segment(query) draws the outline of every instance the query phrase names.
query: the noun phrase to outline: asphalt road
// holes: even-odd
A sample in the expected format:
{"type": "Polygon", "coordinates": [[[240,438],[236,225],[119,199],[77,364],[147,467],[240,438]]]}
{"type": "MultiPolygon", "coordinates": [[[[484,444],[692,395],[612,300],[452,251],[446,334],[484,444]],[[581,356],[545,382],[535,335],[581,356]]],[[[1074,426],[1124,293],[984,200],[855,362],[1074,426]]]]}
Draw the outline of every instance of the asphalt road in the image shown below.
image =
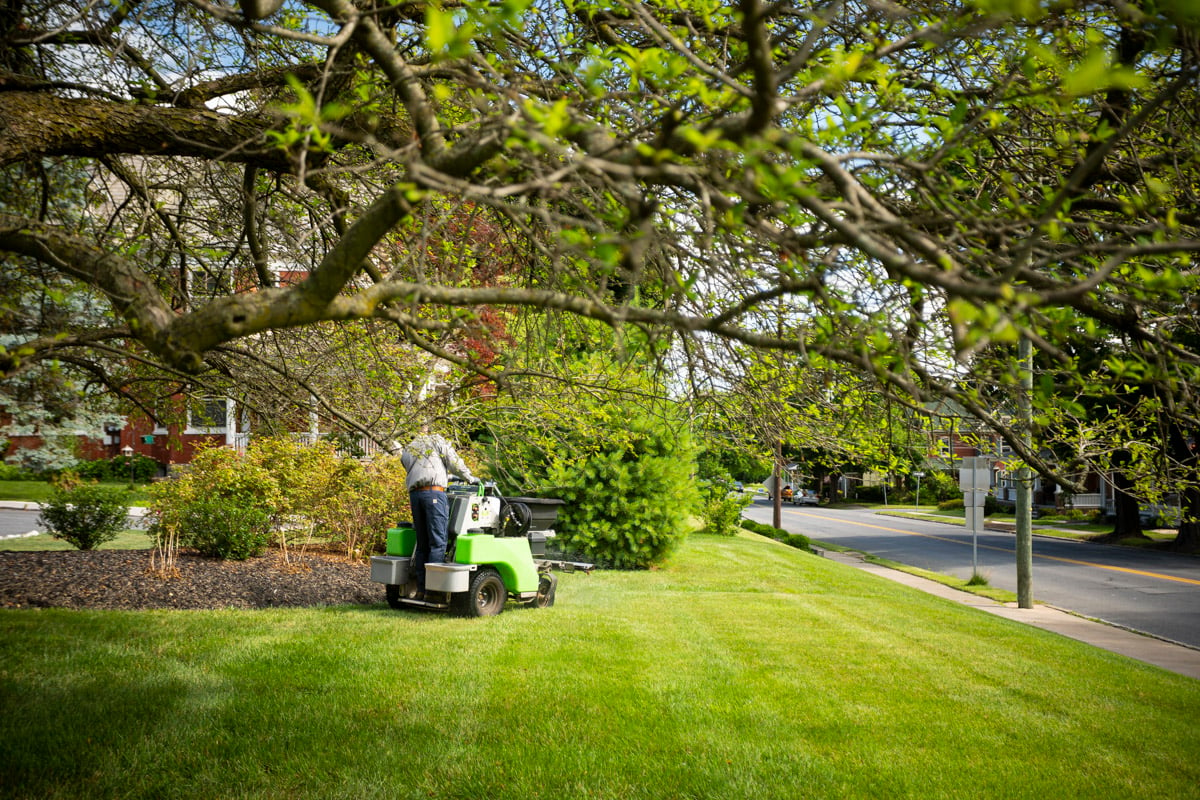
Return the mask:
{"type": "MultiPolygon", "coordinates": [[[[1200,558],[1181,555],[1035,536],[1033,544],[1033,594],[1036,601],[1194,647],[1200,647],[1200,558]]],[[[817,540],[846,547],[938,573],[969,579],[974,562],[991,585],[1016,592],[1015,537],[1011,533],[988,531],[980,533],[973,544],[971,533],[963,527],[880,515],[871,510],[784,505],[782,512],[782,528],[817,540]]],[[[746,516],[769,525],[773,520],[770,503],[760,500],[746,510],[746,516]]]]}
{"type": "MultiPolygon", "coordinates": [[[[45,532],[45,527],[39,523],[40,512],[36,510],[23,510],[19,508],[5,507],[9,505],[24,506],[24,503],[12,503],[8,501],[0,501],[0,539],[8,537],[18,536],[32,531],[45,532]]],[[[143,527],[142,518],[143,509],[133,508],[127,521],[128,527],[133,528],[143,527]]]]}
{"type": "Polygon", "coordinates": [[[38,523],[39,511],[24,511],[4,509],[0,512],[0,538],[18,535],[37,530],[42,530],[38,523]]]}

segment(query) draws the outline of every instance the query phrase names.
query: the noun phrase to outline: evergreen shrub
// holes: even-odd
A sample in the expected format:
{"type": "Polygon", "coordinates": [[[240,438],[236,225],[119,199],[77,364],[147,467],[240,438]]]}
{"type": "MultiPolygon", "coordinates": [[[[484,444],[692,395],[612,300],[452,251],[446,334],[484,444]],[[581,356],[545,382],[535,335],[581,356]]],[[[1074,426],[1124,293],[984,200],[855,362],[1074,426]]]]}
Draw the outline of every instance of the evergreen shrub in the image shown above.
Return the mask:
{"type": "Polygon", "coordinates": [[[690,436],[685,432],[630,420],[627,438],[611,449],[590,446],[577,458],[555,459],[548,476],[563,504],[555,525],[564,545],[608,566],[619,568],[644,568],[661,561],[687,537],[688,520],[696,504],[696,492],[690,478],[692,461],[676,454],[690,452],[690,436]]]}
{"type": "Polygon", "coordinates": [[[576,386],[555,385],[530,397],[516,413],[507,411],[488,420],[487,433],[478,439],[486,456],[487,468],[504,494],[538,496],[563,500],[554,525],[557,549],[576,558],[615,568],[646,568],[662,560],[687,537],[701,500],[694,479],[696,450],[684,409],[660,398],[661,391],[644,375],[644,391],[635,391],[629,381],[639,379],[631,373],[622,373],[623,395],[595,395],[579,375],[594,375],[590,383],[606,382],[611,363],[598,358],[578,366],[576,386]]]}

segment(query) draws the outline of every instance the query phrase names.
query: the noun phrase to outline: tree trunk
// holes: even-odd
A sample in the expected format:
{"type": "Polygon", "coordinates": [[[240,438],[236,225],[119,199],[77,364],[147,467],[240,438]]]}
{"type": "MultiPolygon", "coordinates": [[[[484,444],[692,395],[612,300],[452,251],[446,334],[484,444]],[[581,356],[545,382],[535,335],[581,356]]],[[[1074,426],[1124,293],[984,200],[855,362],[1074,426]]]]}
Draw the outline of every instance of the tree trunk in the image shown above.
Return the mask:
{"type": "MultiPolygon", "coordinates": [[[[1182,552],[1200,552],[1200,487],[1190,485],[1183,490],[1180,497],[1181,512],[1182,516],[1178,533],[1170,549],[1182,552]]],[[[1196,451],[1189,442],[1189,432],[1176,425],[1172,425],[1169,434],[1169,445],[1174,459],[1184,467],[1194,470],[1200,460],[1196,451]]]]}
{"type": "Polygon", "coordinates": [[[1126,450],[1119,450],[1114,453],[1114,469],[1112,475],[1114,490],[1114,501],[1115,523],[1111,536],[1115,539],[1144,536],[1141,525],[1139,500],[1130,493],[1133,482],[1124,468],[1131,461],[1131,454],[1126,450]]]}
{"type": "Polygon", "coordinates": [[[1190,487],[1185,489],[1180,498],[1182,517],[1178,533],[1171,547],[1172,550],[1191,553],[1200,552],[1200,488],[1190,487]]]}

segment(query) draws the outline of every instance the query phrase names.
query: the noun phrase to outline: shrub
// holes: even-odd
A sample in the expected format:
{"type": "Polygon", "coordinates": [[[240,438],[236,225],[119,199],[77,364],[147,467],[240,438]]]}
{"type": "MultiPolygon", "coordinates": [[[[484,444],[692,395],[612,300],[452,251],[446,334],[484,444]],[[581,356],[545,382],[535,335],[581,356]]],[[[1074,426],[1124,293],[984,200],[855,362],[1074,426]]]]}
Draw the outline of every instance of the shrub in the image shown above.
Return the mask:
{"type": "Polygon", "coordinates": [[[180,509],[181,544],[195,547],[202,555],[237,560],[242,560],[262,554],[269,543],[272,527],[269,514],[261,508],[236,498],[204,498],[193,501],[180,509]]]}
{"type": "Polygon", "coordinates": [[[853,499],[868,502],[882,502],[884,498],[883,486],[858,486],[853,491],[853,499]]]}
{"type": "Polygon", "coordinates": [[[279,489],[268,470],[249,461],[245,456],[227,448],[208,447],[197,450],[192,461],[171,480],[150,485],[151,531],[166,563],[171,563],[176,545],[192,545],[194,518],[187,509],[200,501],[223,500],[238,508],[250,507],[257,508],[269,517],[280,507],[279,489]]]}
{"type": "Polygon", "coordinates": [[[310,445],[288,437],[257,436],[252,439],[245,455],[245,466],[261,470],[260,479],[273,485],[273,512],[278,516],[309,513],[330,495],[339,491],[341,481],[349,468],[359,466],[357,462],[348,462],[337,455],[333,441],[325,439],[310,445]]]}
{"type": "Polygon", "coordinates": [[[766,525],[750,519],[743,519],[741,525],[743,528],[762,535],[771,536],[776,529],[771,526],[766,525]]]}
{"type": "Polygon", "coordinates": [[[603,564],[619,568],[645,568],[665,558],[687,536],[687,520],[696,504],[695,491],[690,479],[691,459],[686,454],[690,454],[690,438],[686,433],[644,424],[633,430],[621,449],[603,450],[589,447],[583,457],[556,459],[548,476],[564,505],[559,512],[556,529],[566,545],[603,564]]]}
{"type": "Polygon", "coordinates": [[[701,505],[700,513],[704,524],[703,532],[716,535],[727,536],[735,535],[742,512],[753,501],[750,496],[739,493],[731,493],[729,484],[723,481],[715,480],[700,483],[701,505]]]}
{"type": "Polygon", "coordinates": [[[937,508],[940,510],[956,510],[965,508],[964,500],[961,497],[956,499],[951,499],[938,503],[937,508]]]}
{"type": "MultiPolygon", "coordinates": [[[[661,393],[648,376],[622,372],[623,395],[596,397],[581,379],[574,389],[556,384],[529,396],[516,414],[508,410],[489,419],[486,434],[480,436],[487,456],[487,468],[505,494],[536,495],[564,500],[556,520],[557,543],[565,553],[603,565],[625,568],[645,568],[662,560],[686,537],[700,501],[693,476],[696,452],[685,410],[670,401],[650,399],[661,393]]],[[[613,362],[591,355],[574,367],[576,376],[594,375],[596,385],[609,381],[613,362]]]]}
{"type": "MultiPolygon", "coordinates": [[[[27,481],[44,479],[45,476],[31,471],[14,464],[0,462],[0,480],[9,481],[27,481]]],[[[4,442],[0,440],[0,446],[4,442]]]]}
{"type": "Polygon", "coordinates": [[[930,471],[921,480],[921,497],[939,502],[953,499],[957,497],[961,499],[962,492],[958,482],[951,473],[944,471],[930,471]]]}
{"type": "Polygon", "coordinates": [[[1086,509],[1066,508],[1053,515],[1045,517],[1047,519],[1091,523],[1096,523],[1100,522],[1103,516],[1103,512],[1098,509],[1086,509]]]}
{"type": "Polygon", "coordinates": [[[140,454],[129,456],[117,456],[112,458],[78,462],[72,469],[82,477],[93,480],[115,482],[130,481],[131,477],[134,482],[147,483],[160,472],[160,463],[151,458],[140,454]]]}
{"type": "Polygon", "coordinates": [[[746,529],[804,551],[810,551],[810,540],[802,534],[791,533],[757,521],[747,519],[742,521],[742,527],[746,529]]]}
{"type": "Polygon", "coordinates": [[[387,529],[394,526],[400,519],[411,519],[406,488],[406,472],[398,456],[379,456],[365,467],[356,461],[348,460],[343,462],[338,474],[338,480],[332,491],[311,508],[311,516],[322,531],[328,533],[334,541],[344,547],[348,556],[355,557],[383,549],[387,529]]]}
{"type": "Polygon", "coordinates": [[[810,551],[810,540],[805,535],[794,533],[786,533],[781,541],[790,546],[801,550],[810,551]]]}
{"type": "MultiPolygon", "coordinates": [[[[195,546],[214,555],[246,551],[240,542],[210,544],[196,526],[206,524],[204,516],[219,513],[211,508],[197,505],[202,500],[221,500],[234,509],[257,509],[267,516],[270,530],[276,530],[284,549],[317,530],[353,558],[371,551],[383,543],[387,529],[408,515],[404,470],[398,457],[381,456],[366,466],[352,459],[338,457],[330,441],[307,445],[288,438],[256,437],[244,455],[225,448],[204,448],[174,479],[151,486],[154,535],[167,562],[175,545],[195,546]]],[[[245,518],[255,524],[257,515],[245,518]]],[[[220,511],[227,517],[235,512],[220,511]]]]}
{"type": "Polygon", "coordinates": [[[79,550],[90,550],[113,539],[125,527],[129,507],[127,491],[119,488],[99,486],[92,483],[77,484],[69,478],[67,482],[56,484],[48,501],[43,504],[39,522],[48,528],[54,537],[68,542],[79,550]]]}

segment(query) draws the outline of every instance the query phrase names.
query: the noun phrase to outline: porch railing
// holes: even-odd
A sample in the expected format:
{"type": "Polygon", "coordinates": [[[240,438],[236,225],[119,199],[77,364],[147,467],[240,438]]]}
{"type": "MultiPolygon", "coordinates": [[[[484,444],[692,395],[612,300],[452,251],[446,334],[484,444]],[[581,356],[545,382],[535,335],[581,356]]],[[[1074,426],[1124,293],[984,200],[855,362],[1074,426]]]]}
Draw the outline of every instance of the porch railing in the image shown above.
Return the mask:
{"type": "Polygon", "coordinates": [[[1102,494],[1098,493],[1084,493],[1071,495],[1066,500],[1066,505],[1078,509],[1088,509],[1101,508],[1104,506],[1102,494]]]}
{"type": "MultiPolygon", "coordinates": [[[[360,435],[356,437],[342,436],[335,440],[337,446],[335,450],[340,457],[355,457],[372,458],[378,454],[386,452],[385,448],[380,447],[375,441],[365,436],[360,435]]],[[[293,432],[289,434],[292,439],[304,445],[313,445],[327,434],[315,434],[309,431],[303,432],[293,432]]],[[[253,434],[249,432],[240,432],[233,434],[231,446],[239,452],[245,452],[253,434]]]]}

